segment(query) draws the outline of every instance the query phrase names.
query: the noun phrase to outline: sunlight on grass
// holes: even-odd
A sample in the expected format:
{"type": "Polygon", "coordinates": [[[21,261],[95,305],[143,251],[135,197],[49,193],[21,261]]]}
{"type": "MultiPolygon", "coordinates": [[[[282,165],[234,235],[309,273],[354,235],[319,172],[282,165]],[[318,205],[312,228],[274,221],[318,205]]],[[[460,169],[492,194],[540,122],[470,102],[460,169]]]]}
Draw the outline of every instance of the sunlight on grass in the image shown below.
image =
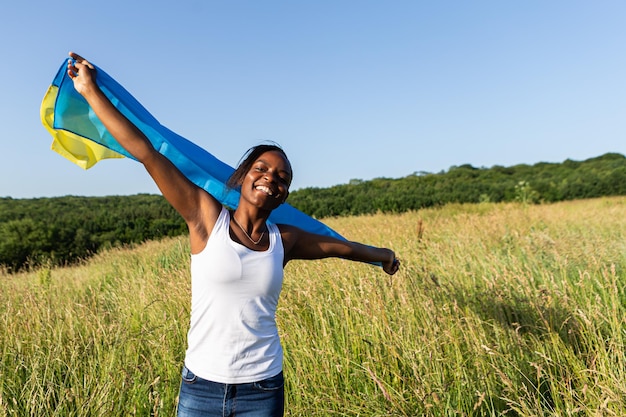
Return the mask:
{"type": "MultiPolygon", "coordinates": [[[[377,215],[331,219],[324,221],[349,239],[394,248],[403,262],[400,273],[390,278],[377,267],[335,259],[311,262],[297,261],[288,264],[278,318],[284,348],[288,416],[454,416],[458,415],[565,416],[618,416],[626,414],[625,306],[626,302],[626,198],[605,198],[548,205],[499,204],[453,205],[397,215],[377,215]]],[[[137,415],[170,416],[174,414],[189,317],[188,245],[184,237],[106,252],[80,266],[0,276],[0,289],[4,301],[0,306],[0,416],[120,416],[137,415]]]]}

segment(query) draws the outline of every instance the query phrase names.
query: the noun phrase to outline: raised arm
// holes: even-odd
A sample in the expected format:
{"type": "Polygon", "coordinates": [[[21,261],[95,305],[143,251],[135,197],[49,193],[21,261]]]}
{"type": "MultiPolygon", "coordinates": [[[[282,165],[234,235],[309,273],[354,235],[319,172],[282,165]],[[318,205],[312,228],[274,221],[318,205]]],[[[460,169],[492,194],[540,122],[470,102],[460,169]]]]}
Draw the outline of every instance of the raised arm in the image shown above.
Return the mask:
{"type": "Polygon", "coordinates": [[[319,235],[306,232],[296,227],[285,225],[280,226],[285,252],[285,265],[289,260],[300,259],[319,259],[331,257],[336,257],[354,261],[367,262],[371,263],[380,262],[385,272],[391,275],[395,274],[399,268],[399,261],[391,249],[374,247],[362,244],[357,242],[345,241],[328,236],[319,235]]]}
{"type": "Polygon", "coordinates": [[[221,208],[220,203],[205,191],[188,180],[177,167],[155,149],[147,138],[139,129],[117,110],[96,84],[95,79],[97,75],[94,66],[77,54],[70,52],[70,56],[73,60],[68,60],[68,75],[73,80],[75,88],[87,101],[100,120],[118,143],[139,161],[143,164],[168,202],[178,211],[188,224],[191,234],[199,230],[201,235],[207,234],[203,226],[207,223],[207,217],[214,221],[217,217],[221,208]]]}

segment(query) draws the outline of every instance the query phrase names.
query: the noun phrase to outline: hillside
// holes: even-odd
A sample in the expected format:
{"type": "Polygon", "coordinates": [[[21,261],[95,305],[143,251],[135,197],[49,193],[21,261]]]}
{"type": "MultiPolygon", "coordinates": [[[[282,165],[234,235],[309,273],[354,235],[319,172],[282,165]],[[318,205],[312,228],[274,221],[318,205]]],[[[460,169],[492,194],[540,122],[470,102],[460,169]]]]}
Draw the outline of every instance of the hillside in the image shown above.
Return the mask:
{"type": "Polygon", "coordinates": [[[468,165],[455,166],[444,172],[437,173],[417,172],[410,176],[398,179],[380,178],[369,181],[353,180],[348,184],[325,188],[309,188],[293,191],[288,199],[290,203],[301,210],[318,218],[373,213],[378,211],[398,213],[451,203],[499,202],[518,201],[529,203],[565,201],[606,196],[626,195],[626,159],[622,154],[608,153],[602,156],[581,161],[566,160],[562,163],[538,163],[533,165],[497,166],[489,168],[478,168],[468,165]]]}
{"type": "MultiPolygon", "coordinates": [[[[620,154],[609,153],[583,161],[566,160],[562,163],[543,163],[505,167],[477,168],[470,165],[455,166],[444,172],[436,173],[417,172],[407,177],[396,179],[380,178],[368,181],[354,180],[347,184],[326,188],[308,188],[292,191],[288,203],[316,218],[386,212],[400,213],[453,203],[500,202],[545,203],[608,196],[626,195],[626,157],[620,154]]],[[[106,248],[139,243],[168,236],[178,236],[187,232],[184,222],[161,196],[144,194],[131,196],[87,197],[69,196],[50,198],[24,199],[0,198],[0,265],[11,272],[44,264],[59,265],[75,263],[106,248]]]]}
{"type": "MultiPolygon", "coordinates": [[[[509,203],[455,204],[399,214],[381,214],[326,219],[329,225],[351,239],[394,248],[402,260],[402,269],[391,278],[378,267],[336,259],[290,262],[286,268],[277,320],[285,355],[287,416],[537,416],[626,416],[626,333],[624,329],[626,306],[626,196],[537,205],[509,203]]],[[[0,274],[0,351],[0,416],[174,416],[189,323],[190,284],[189,273],[189,243],[183,235],[128,248],[106,250],[78,266],[42,269],[18,274],[0,274]]]]}

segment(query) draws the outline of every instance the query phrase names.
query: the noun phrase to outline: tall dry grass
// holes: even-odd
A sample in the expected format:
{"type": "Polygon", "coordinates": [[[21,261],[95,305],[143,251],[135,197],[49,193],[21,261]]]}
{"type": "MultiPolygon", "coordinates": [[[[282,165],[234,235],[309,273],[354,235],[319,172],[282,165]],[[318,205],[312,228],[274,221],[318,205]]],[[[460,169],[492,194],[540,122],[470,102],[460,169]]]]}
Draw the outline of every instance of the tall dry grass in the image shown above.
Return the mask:
{"type": "MultiPolygon", "coordinates": [[[[538,206],[507,204],[453,205],[411,213],[330,219],[325,222],[349,238],[395,249],[403,261],[400,273],[389,278],[378,267],[338,260],[292,262],[288,266],[278,317],[284,347],[288,416],[456,416],[460,415],[563,416],[626,416],[625,310],[626,306],[626,198],[609,198],[538,206]]],[[[78,267],[36,271],[18,275],[0,275],[0,290],[4,298],[0,306],[0,416],[83,416],[174,415],[189,315],[188,244],[180,238],[105,253],[78,267]]]]}

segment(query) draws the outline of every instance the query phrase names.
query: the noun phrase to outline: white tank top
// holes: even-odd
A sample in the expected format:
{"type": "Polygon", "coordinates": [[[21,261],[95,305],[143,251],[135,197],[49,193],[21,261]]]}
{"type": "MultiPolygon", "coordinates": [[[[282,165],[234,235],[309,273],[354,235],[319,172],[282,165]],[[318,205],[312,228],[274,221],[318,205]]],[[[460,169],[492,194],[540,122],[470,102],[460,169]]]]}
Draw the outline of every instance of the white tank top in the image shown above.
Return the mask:
{"type": "Polygon", "coordinates": [[[276,375],[282,370],[283,354],[276,325],[275,314],[282,286],[284,251],[278,226],[268,222],[269,248],[265,251],[254,251],[232,240],[229,233],[230,213],[223,208],[202,252],[191,255],[191,281],[192,287],[191,318],[185,364],[197,376],[211,381],[228,384],[253,382],[276,375]]]}

